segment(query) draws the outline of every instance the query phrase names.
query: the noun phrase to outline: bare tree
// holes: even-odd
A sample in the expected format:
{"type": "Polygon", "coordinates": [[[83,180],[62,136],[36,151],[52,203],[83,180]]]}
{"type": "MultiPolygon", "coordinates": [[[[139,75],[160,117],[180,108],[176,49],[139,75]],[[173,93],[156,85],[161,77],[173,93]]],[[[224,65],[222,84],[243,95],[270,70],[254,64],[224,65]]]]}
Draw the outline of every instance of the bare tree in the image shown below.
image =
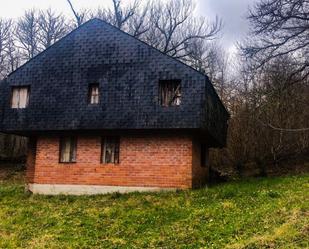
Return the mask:
{"type": "Polygon", "coordinates": [[[52,45],[55,42],[67,34],[68,30],[66,23],[65,17],[61,14],[56,14],[53,10],[49,9],[45,11],[41,11],[38,20],[38,25],[40,29],[38,39],[43,50],[44,49],[45,49],[52,45]]]}
{"type": "Polygon", "coordinates": [[[89,12],[87,9],[80,10],[77,12],[74,7],[71,1],[72,0],[67,0],[68,3],[74,15],[76,22],[77,27],[84,23],[87,20],[89,12]]]}
{"type": "Polygon", "coordinates": [[[165,2],[161,1],[150,1],[142,6],[140,0],[136,0],[130,5],[124,6],[121,0],[113,0],[113,8],[107,9],[100,8],[92,15],[108,22],[120,29],[129,33],[133,36],[138,38],[144,41],[150,45],[169,55],[181,60],[202,71],[203,58],[204,47],[206,42],[216,39],[219,32],[222,26],[222,21],[218,18],[213,22],[208,22],[203,18],[193,18],[195,6],[192,0],[169,0],[165,2]]]}
{"type": "Polygon", "coordinates": [[[112,0],[113,4],[113,11],[109,10],[107,16],[108,14],[107,18],[109,18],[112,24],[119,28],[120,29],[122,29],[123,25],[134,15],[138,7],[139,3],[139,1],[137,0],[135,0],[133,4],[126,7],[121,6],[121,0],[112,0]]]}
{"type": "Polygon", "coordinates": [[[7,49],[7,67],[8,73],[9,73],[15,70],[20,66],[22,62],[22,58],[21,53],[22,55],[21,49],[15,44],[17,43],[15,35],[14,35],[16,27],[12,26],[12,28],[9,39],[7,49]]]}
{"type": "Polygon", "coordinates": [[[283,56],[268,64],[256,73],[252,68],[250,72],[247,66],[243,65],[244,69],[240,68],[238,77],[234,82],[239,82],[242,84],[235,84],[236,94],[232,92],[230,93],[233,97],[229,99],[227,105],[232,115],[229,125],[227,148],[215,155],[215,163],[226,164],[232,164],[237,171],[241,173],[246,167],[248,170],[249,165],[255,169],[259,169],[260,175],[266,175],[269,170],[273,170],[285,161],[295,159],[296,156],[301,157],[309,152],[309,130],[301,127],[309,127],[308,118],[309,93],[308,88],[308,81],[304,80],[298,83],[297,87],[286,87],[287,82],[291,81],[291,72],[295,71],[294,57],[283,56]]]}
{"type": "Polygon", "coordinates": [[[221,45],[217,42],[209,42],[207,43],[203,40],[198,39],[192,42],[191,53],[186,60],[187,64],[204,73],[206,73],[212,83],[216,89],[221,99],[228,105],[228,98],[231,97],[231,91],[234,89],[230,89],[229,83],[231,76],[231,72],[229,72],[232,61],[229,56],[229,55],[221,45]]]}
{"type": "Polygon", "coordinates": [[[195,6],[191,0],[169,0],[168,2],[156,1],[153,6],[151,12],[151,21],[153,26],[147,36],[146,41],[162,51],[162,52],[170,55],[176,58],[184,60],[193,53],[197,40],[209,41],[215,39],[222,26],[222,22],[218,18],[212,23],[207,23],[205,19],[201,18],[194,18],[193,13],[195,6]]]}
{"type": "Polygon", "coordinates": [[[128,32],[133,36],[139,38],[149,31],[150,27],[150,19],[149,15],[151,12],[151,10],[149,6],[146,6],[142,9],[135,9],[135,14],[129,19],[128,20],[128,32]]]}
{"type": "Polygon", "coordinates": [[[259,68],[267,64],[266,63],[284,55],[294,56],[297,60],[295,62],[296,67],[292,75],[300,73],[304,79],[309,76],[309,0],[260,0],[250,12],[248,18],[251,24],[251,37],[240,46],[244,55],[255,62],[255,67],[259,68]]]}
{"type": "Polygon", "coordinates": [[[132,3],[128,5],[124,5],[121,0],[112,0],[113,7],[108,9],[104,8],[98,8],[97,12],[93,16],[101,19],[113,25],[122,30],[127,32],[136,37],[138,37],[144,33],[148,30],[146,22],[146,17],[149,11],[148,11],[150,7],[146,6],[141,9],[140,4],[140,0],[136,0],[132,3]]]}
{"type": "Polygon", "coordinates": [[[10,40],[10,34],[12,26],[12,21],[10,20],[5,20],[0,18],[0,79],[6,75],[8,71],[7,68],[6,62],[7,58],[7,54],[10,40]]]}
{"type": "Polygon", "coordinates": [[[28,60],[34,57],[39,51],[39,31],[38,18],[37,11],[33,9],[25,12],[25,14],[19,19],[17,23],[16,36],[18,40],[18,44],[22,50],[23,52],[23,59],[28,60]]]}

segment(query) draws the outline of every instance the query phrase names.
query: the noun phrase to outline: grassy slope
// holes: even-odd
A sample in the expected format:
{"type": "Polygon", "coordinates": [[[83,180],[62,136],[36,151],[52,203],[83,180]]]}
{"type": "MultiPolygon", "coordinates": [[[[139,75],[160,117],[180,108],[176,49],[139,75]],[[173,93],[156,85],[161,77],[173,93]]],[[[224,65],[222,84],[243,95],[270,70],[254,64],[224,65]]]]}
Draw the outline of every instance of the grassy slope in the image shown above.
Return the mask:
{"type": "Polygon", "coordinates": [[[10,181],[0,182],[0,248],[134,248],[273,248],[309,248],[309,175],[304,176],[267,179],[259,179],[230,183],[193,191],[182,191],[174,193],[165,193],[114,195],[87,197],[57,196],[59,197],[35,196],[24,192],[23,183],[10,181]]]}

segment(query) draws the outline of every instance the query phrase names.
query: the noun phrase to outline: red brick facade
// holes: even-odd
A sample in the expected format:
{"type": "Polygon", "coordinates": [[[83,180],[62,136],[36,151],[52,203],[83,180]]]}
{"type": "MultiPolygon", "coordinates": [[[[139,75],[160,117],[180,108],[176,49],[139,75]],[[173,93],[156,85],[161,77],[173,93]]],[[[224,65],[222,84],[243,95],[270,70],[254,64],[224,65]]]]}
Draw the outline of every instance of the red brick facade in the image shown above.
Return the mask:
{"type": "Polygon", "coordinates": [[[101,157],[101,136],[85,135],[77,136],[77,158],[76,163],[59,163],[59,136],[53,135],[38,137],[36,143],[30,142],[27,166],[27,177],[29,183],[50,184],[74,184],[89,185],[122,186],[157,187],[168,188],[189,188],[198,186],[206,182],[208,174],[208,168],[200,166],[200,145],[190,136],[163,135],[123,136],[120,137],[120,160],[119,164],[102,164],[100,159],[101,157]]]}

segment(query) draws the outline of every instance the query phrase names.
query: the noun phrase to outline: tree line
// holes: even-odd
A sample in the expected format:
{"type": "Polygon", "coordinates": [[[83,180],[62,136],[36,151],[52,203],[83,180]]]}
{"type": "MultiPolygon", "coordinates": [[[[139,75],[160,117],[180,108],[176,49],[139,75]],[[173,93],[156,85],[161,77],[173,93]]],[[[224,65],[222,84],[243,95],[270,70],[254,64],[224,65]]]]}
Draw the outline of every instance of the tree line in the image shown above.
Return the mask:
{"type": "Polygon", "coordinates": [[[239,42],[237,56],[232,59],[220,45],[220,36],[224,22],[219,18],[209,20],[194,15],[195,5],[193,0],[150,1],[146,4],[140,0],[127,4],[122,0],[111,0],[112,4],[110,8],[99,7],[95,10],[76,10],[72,1],[66,0],[72,11],[72,19],[50,9],[42,10],[31,9],[25,12],[23,16],[15,20],[0,19],[0,77],[4,77],[22,64],[50,46],[81,24],[94,17],[102,19],[167,54],[207,74],[213,83],[220,97],[231,114],[226,148],[211,151],[211,165],[219,170],[228,167],[241,174],[248,164],[252,164],[263,174],[267,174],[268,169],[280,166],[282,162],[299,158],[307,158],[309,151],[309,89],[308,85],[309,69],[309,46],[308,42],[309,30],[309,0],[260,0],[248,10],[247,16],[251,29],[247,39],[239,42]]]}
{"type": "Polygon", "coordinates": [[[280,172],[288,164],[303,164],[308,171],[309,151],[309,42],[309,0],[260,0],[248,10],[247,19],[250,24],[250,32],[245,40],[238,43],[238,58],[234,62],[233,72],[227,73],[228,77],[217,78],[214,82],[224,86],[222,98],[231,113],[228,136],[227,147],[222,150],[213,152],[212,156],[213,164],[220,168],[224,165],[234,169],[239,175],[243,175],[247,168],[259,170],[254,174],[266,175],[270,172],[275,171],[280,172]]]}

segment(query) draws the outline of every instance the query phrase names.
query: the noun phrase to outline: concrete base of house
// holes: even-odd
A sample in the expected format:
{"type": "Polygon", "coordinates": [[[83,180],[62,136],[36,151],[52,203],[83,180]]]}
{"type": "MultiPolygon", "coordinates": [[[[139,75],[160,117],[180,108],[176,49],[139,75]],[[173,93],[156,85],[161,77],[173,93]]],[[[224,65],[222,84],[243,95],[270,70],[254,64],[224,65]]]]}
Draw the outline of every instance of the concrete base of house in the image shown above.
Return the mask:
{"type": "Polygon", "coordinates": [[[175,191],[177,188],[170,188],[148,187],[137,187],[115,186],[110,186],[88,185],[77,185],[55,184],[28,184],[28,190],[35,194],[50,195],[91,195],[106,194],[119,192],[118,193],[141,192],[148,192],[169,191],[175,191]]]}

